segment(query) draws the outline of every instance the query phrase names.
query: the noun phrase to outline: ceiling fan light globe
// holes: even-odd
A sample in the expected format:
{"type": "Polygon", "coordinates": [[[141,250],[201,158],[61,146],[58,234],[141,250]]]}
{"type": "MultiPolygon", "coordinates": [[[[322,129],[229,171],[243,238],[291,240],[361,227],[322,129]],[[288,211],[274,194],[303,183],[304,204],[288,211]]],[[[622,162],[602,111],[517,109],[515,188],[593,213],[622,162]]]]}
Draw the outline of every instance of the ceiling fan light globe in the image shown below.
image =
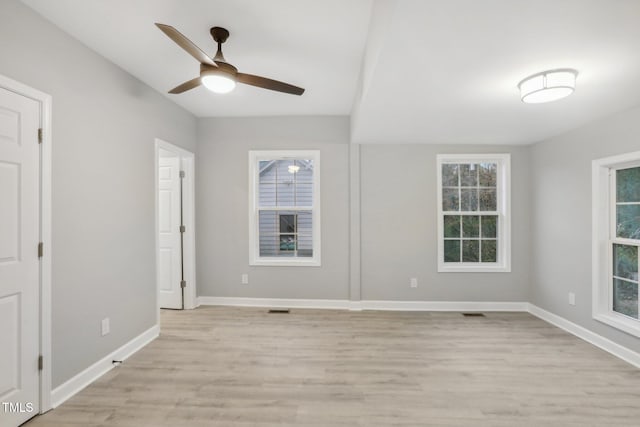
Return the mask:
{"type": "Polygon", "coordinates": [[[203,85],[209,90],[216,93],[223,94],[233,91],[236,86],[235,80],[230,77],[224,75],[218,74],[210,74],[202,76],[201,80],[203,85]]]}

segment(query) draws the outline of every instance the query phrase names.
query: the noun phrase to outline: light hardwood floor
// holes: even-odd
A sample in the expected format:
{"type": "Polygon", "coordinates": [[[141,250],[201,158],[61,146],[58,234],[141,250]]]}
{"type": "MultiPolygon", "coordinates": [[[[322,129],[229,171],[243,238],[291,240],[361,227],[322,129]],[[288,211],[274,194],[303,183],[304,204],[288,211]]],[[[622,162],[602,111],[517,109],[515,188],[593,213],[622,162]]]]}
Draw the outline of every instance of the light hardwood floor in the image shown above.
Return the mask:
{"type": "Polygon", "coordinates": [[[162,311],[162,336],[58,408],[29,422],[27,427],[168,426],[491,426],[517,427],[524,426],[640,426],[640,370],[571,335],[525,313],[486,313],[486,318],[465,318],[459,313],[308,310],[292,310],[291,314],[267,314],[267,309],[206,307],[191,311],[162,311]]]}

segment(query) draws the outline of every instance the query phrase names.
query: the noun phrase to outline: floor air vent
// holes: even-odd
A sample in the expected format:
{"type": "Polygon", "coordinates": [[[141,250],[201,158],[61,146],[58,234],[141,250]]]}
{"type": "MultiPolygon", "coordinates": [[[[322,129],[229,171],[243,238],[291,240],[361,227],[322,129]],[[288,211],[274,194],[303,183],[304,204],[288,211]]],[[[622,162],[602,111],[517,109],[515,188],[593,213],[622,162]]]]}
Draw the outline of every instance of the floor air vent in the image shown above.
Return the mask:
{"type": "Polygon", "coordinates": [[[482,313],[475,312],[472,312],[468,313],[463,313],[461,314],[465,317],[484,317],[486,316],[482,313]]]}
{"type": "Polygon", "coordinates": [[[273,314],[289,314],[291,310],[287,309],[270,309],[269,308],[268,313],[273,314]]]}

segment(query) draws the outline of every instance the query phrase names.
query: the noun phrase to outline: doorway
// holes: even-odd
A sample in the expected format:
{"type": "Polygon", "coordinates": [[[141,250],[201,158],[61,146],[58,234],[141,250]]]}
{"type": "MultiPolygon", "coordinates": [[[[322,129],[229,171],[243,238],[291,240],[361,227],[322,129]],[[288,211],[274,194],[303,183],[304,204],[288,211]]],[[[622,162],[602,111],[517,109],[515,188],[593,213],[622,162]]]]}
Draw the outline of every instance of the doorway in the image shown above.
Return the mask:
{"type": "Polygon", "coordinates": [[[51,96],[0,75],[0,347],[0,418],[3,426],[17,426],[36,415],[50,409],[51,371],[50,343],[51,223],[51,147],[50,128],[51,96]]]}
{"type": "Polygon", "coordinates": [[[158,295],[158,307],[168,309],[192,309],[196,307],[195,258],[195,233],[194,165],[194,154],[163,140],[155,139],[155,152],[156,248],[156,271],[158,295]]]}

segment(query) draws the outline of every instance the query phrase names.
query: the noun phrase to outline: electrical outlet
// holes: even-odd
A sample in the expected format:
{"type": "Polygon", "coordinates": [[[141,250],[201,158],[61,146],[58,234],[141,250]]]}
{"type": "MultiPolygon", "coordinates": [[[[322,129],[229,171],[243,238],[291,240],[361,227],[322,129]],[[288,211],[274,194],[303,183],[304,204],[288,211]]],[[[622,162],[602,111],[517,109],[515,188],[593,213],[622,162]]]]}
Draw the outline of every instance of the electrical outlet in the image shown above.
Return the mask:
{"type": "Polygon", "coordinates": [[[570,305],[575,305],[575,293],[571,292],[569,292],[568,297],[568,301],[570,305]]]}
{"type": "Polygon", "coordinates": [[[110,333],[110,322],[109,318],[104,318],[101,323],[101,332],[102,336],[104,336],[110,333]]]}
{"type": "Polygon", "coordinates": [[[417,278],[410,278],[410,287],[412,288],[416,288],[418,287],[418,283],[417,278]]]}
{"type": "Polygon", "coordinates": [[[241,284],[243,284],[245,285],[249,283],[249,278],[247,273],[241,275],[241,284]]]}

